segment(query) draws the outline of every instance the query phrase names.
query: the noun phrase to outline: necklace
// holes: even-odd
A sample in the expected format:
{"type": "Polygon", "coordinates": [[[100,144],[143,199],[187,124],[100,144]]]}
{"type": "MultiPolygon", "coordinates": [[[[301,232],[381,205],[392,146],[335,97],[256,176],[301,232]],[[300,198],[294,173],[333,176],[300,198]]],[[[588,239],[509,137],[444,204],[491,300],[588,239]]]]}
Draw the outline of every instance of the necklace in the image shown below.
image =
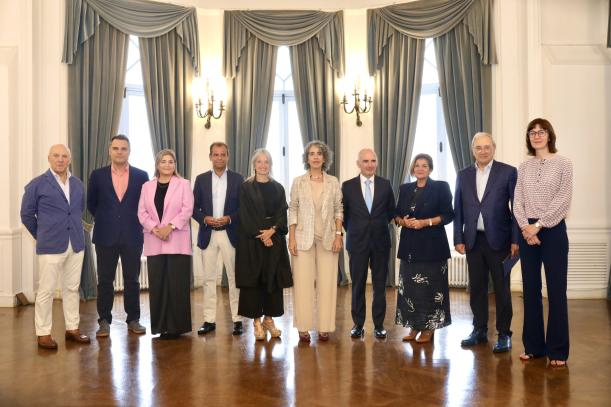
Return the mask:
{"type": "Polygon", "coordinates": [[[315,180],[321,179],[322,177],[322,175],[317,176],[311,175],[310,174],[310,179],[315,180]]]}

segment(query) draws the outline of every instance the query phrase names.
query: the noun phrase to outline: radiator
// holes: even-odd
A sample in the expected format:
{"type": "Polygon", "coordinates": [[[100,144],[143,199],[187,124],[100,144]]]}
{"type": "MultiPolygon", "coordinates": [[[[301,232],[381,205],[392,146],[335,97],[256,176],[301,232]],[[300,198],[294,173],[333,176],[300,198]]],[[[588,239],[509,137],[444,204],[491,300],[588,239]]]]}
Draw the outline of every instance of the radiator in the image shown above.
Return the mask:
{"type": "MultiPolygon", "coordinates": [[[[147,259],[143,256],[141,259],[141,266],[139,282],[140,282],[140,289],[149,289],[148,277],[147,264],[147,259]]],[[[124,284],[122,272],[122,267],[120,258],[117,266],[115,279],[114,284],[114,292],[124,291],[124,284]]]]}
{"type": "Polygon", "coordinates": [[[468,287],[468,271],[466,257],[457,253],[452,253],[452,257],[448,261],[448,271],[449,287],[468,287]]]}

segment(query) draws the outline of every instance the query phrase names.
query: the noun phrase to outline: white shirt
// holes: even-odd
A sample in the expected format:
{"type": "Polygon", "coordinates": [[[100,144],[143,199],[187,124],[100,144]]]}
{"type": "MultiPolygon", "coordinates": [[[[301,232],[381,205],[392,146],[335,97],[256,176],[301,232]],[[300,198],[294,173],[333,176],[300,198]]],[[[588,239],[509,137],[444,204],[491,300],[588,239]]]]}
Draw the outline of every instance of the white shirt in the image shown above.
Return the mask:
{"type": "Polygon", "coordinates": [[[360,174],[360,181],[362,193],[365,200],[366,202],[365,193],[367,187],[365,181],[369,179],[370,180],[371,180],[370,186],[372,201],[373,203],[374,193],[374,181],[375,175],[370,178],[366,178],[363,174],[360,174]]]}
{"type": "Polygon", "coordinates": [[[219,178],[214,170],[212,170],[212,190],[213,212],[213,218],[221,218],[224,214],[224,209],[227,190],[227,182],[228,178],[227,174],[227,170],[226,168],[219,178]]]}
{"type": "MultiPolygon", "coordinates": [[[[476,181],[477,195],[480,202],[482,201],[486,187],[489,177],[492,165],[495,160],[491,160],[483,169],[480,169],[476,162],[475,165],[476,171],[476,181]]],[[[481,211],[478,218],[477,229],[479,231],[485,231],[483,219],[481,211]]]]}
{"type": "Polygon", "coordinates": [[[71,176],[71,174],[68,170],[67,173],[65,185],[62,181],[60,176],[51,169],[50,170],[58,184],[62,190],[69,204],[70,202],[70,184],[69,180],[71,176]]]}

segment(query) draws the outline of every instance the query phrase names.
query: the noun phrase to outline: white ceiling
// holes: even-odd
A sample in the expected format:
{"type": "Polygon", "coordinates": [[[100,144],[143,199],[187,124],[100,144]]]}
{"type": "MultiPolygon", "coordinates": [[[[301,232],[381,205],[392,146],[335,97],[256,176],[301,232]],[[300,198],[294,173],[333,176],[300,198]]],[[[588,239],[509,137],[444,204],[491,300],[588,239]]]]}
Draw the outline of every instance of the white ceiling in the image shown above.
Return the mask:
{"type": "Polygon", "coordinates": [[[164,0],[166,2],[205,9],[226,9],[230,10],[235,9],[251,10],[260,9],[314,9],[329,10],[352,9],[360,9],[380,7],[397,3],[404,3],[414,0],[402,0],[398,1],[380,0],[314,0],[298,1],[276,0],[164,0]]]}

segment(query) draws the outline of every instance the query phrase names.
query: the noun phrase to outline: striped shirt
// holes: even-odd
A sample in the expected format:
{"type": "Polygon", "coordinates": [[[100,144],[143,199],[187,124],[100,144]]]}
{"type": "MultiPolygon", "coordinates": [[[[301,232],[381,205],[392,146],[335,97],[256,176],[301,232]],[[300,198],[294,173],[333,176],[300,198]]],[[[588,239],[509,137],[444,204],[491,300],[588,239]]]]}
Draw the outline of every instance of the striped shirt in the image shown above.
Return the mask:
{"type": "Polygon", "coordinates": [[[528,219],[537,219],[542,227],[549,228],[556,226],[566,217],[571,203],[573,182],[573,173],[572,162],[567,158],[556,154],[546,159],[534,157],[522,163],[519,167],[514,199],[514,214],[520,229],[528,224],[528,219]]]}

